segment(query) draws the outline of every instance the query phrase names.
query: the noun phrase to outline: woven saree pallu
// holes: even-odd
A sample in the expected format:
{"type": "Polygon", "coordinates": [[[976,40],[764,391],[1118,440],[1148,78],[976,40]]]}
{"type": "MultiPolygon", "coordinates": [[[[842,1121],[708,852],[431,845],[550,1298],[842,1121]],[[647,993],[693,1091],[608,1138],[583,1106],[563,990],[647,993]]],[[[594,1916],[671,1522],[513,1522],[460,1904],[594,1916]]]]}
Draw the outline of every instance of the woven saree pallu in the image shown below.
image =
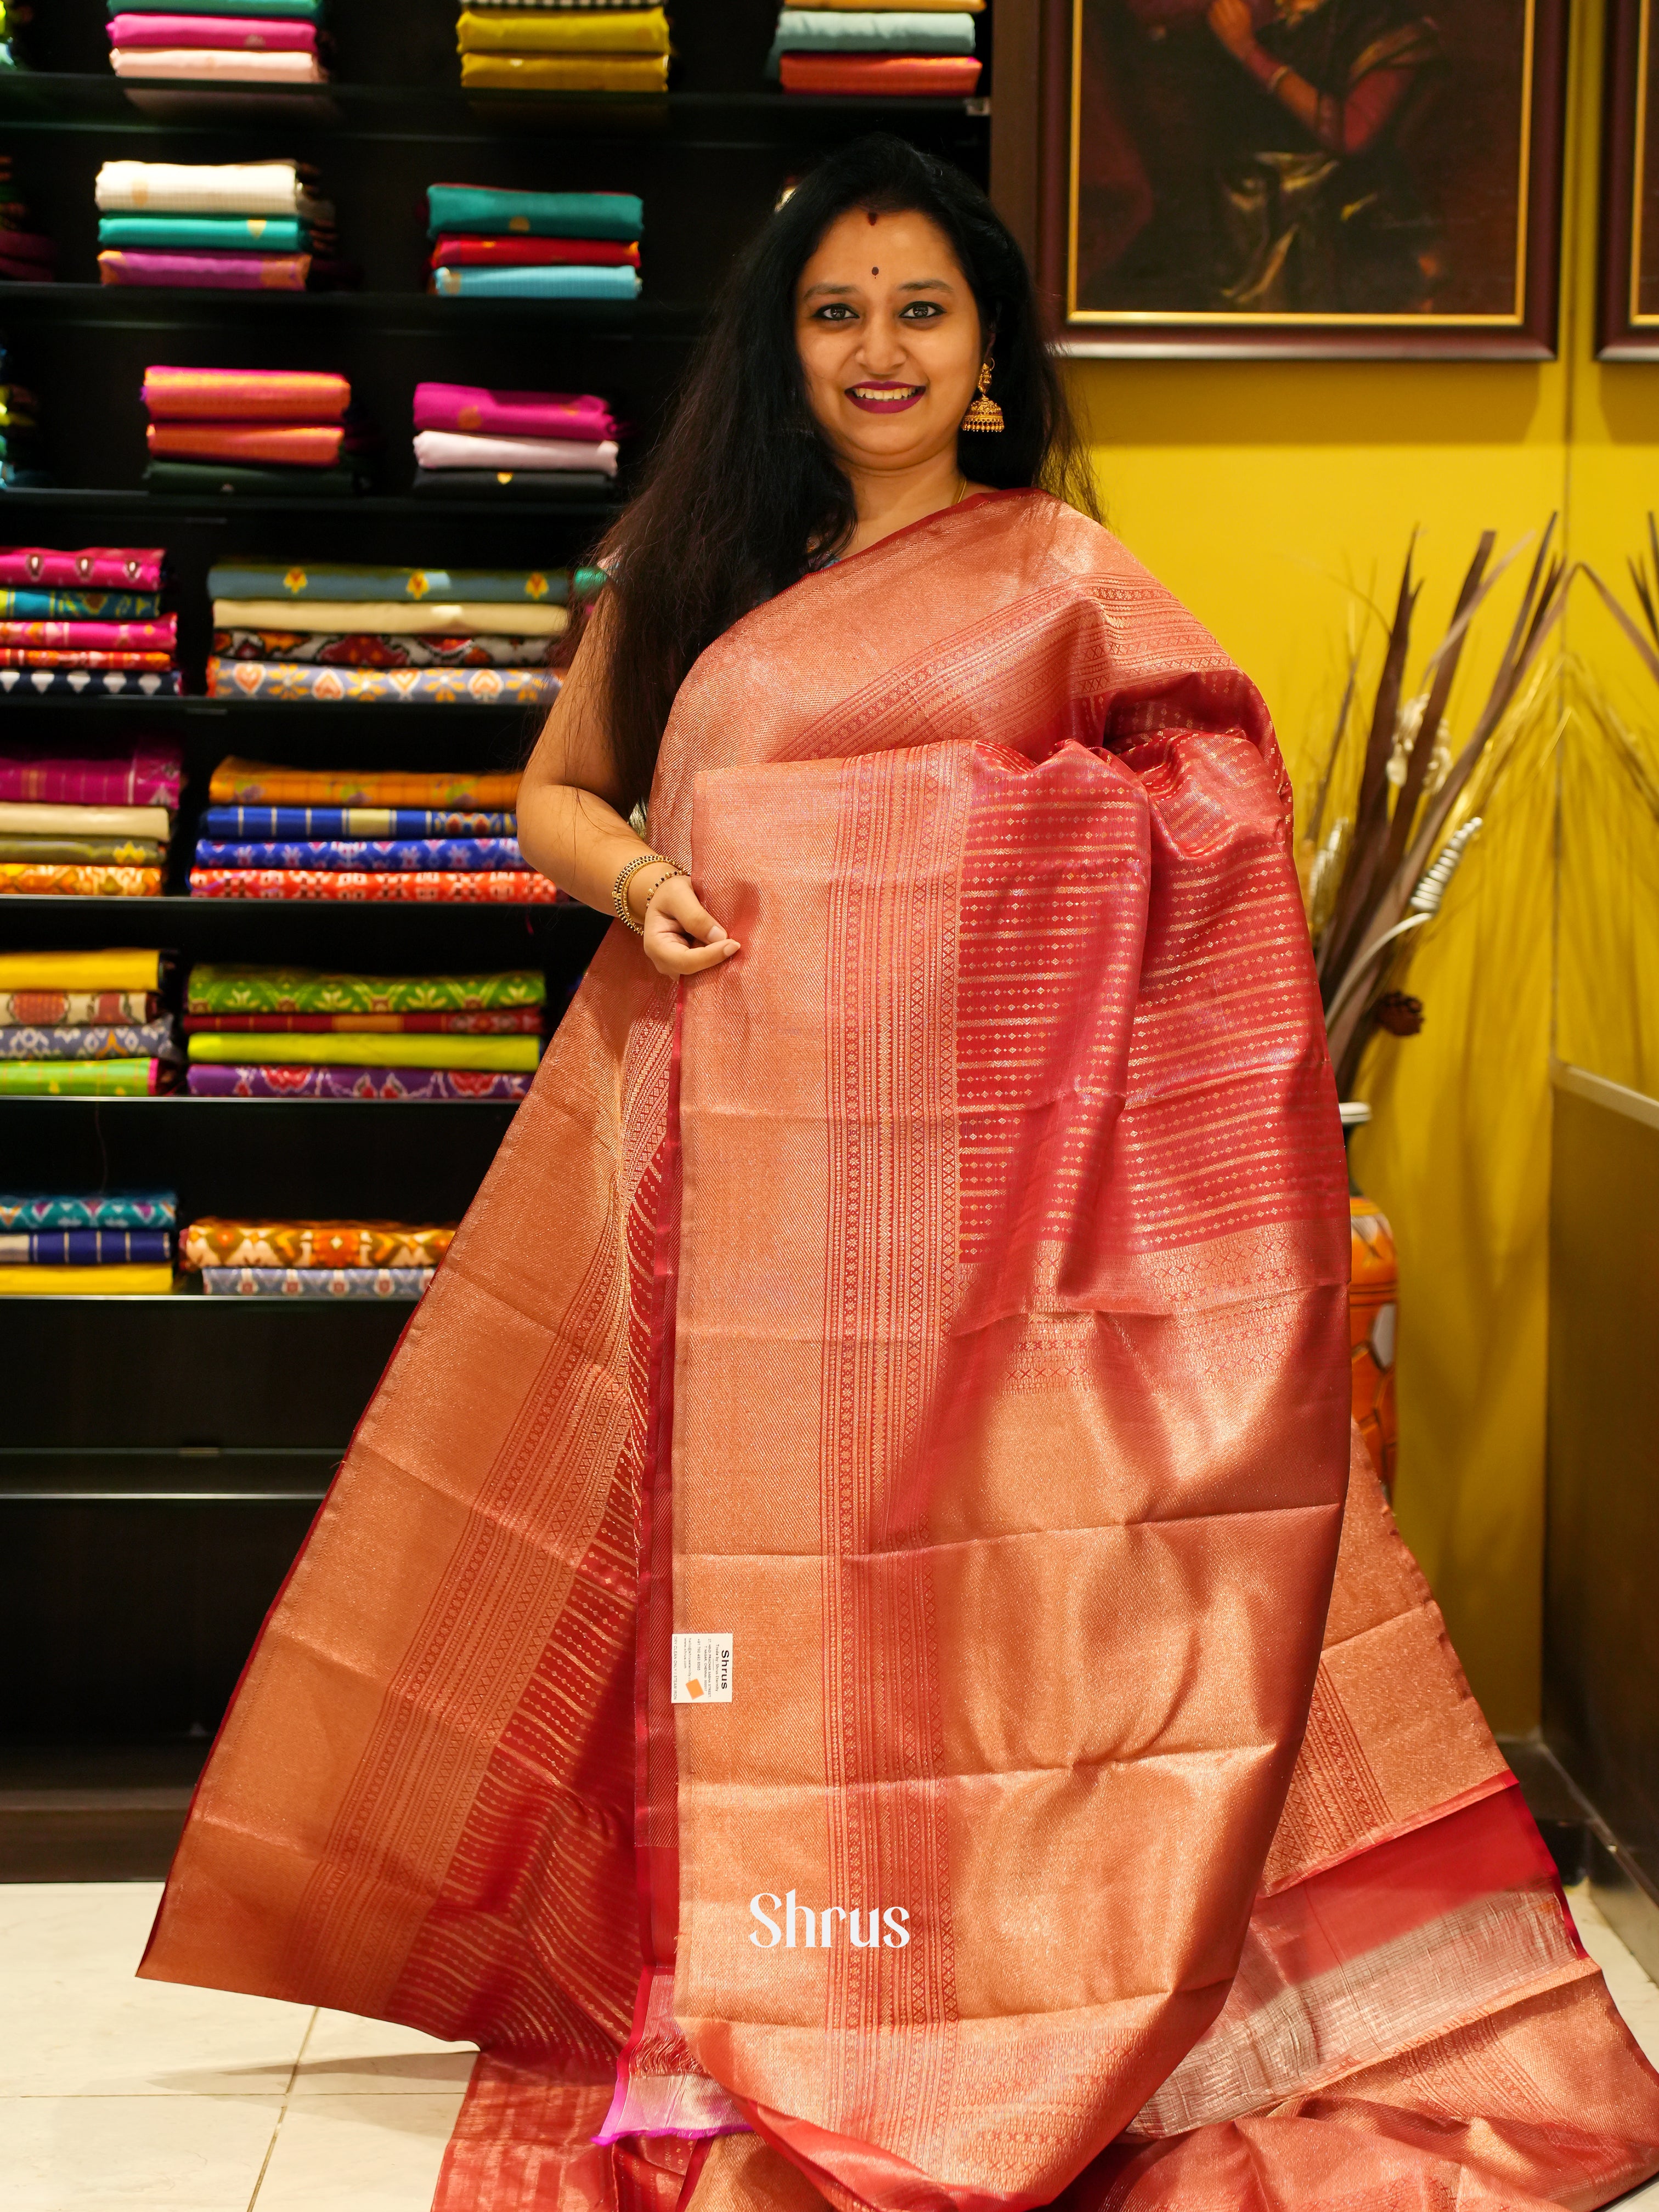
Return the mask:
{"type": "Polygon", "coordinates": [[[1506,2185],[1588,2206],[1659,2165],[1659,2088],[1619,2030],[1378,1500],[1360,1484],[1348,1530],[1347,1200],[1333,1084],[1288,841],[1289,794],[1261,701],[1213,643],[1103,532],[1037,493],[968,501],[782,592],[712,646],[681,687],[651,793],[651,825],[744,950],[676,993],[618,927],[602,946],[373,1404],[252,1660],[201,1784],[143,1971],[395,2018],[483,2047],[438,2188],[441,2212],[1016,2211],[1078,2188],[1158,2202],[1195,2146],[1212,2208],[1214,2172],[1258,2108],[1297,2107],[1340,2187],[1298,2203],[1439,2206],[1447,2158],[1491,2203],[1494,2116],[1506,2185]],[[1443,2124],[1456,2059],[1400,2070],[1423,2042],[1487,2035],[1495,2056],[1468,2071],[1463,2134],[1443,2124]],[[1380,2079],[1381,2118],[1318,2133],[1328,2085],[1380,2079]],[[1589,2053],[1589,2100],[1559,2094],[1561,2053],[1589,2053]],[[1455,1989],[1412,1968],[1445,1950],[1455,1989]]]}

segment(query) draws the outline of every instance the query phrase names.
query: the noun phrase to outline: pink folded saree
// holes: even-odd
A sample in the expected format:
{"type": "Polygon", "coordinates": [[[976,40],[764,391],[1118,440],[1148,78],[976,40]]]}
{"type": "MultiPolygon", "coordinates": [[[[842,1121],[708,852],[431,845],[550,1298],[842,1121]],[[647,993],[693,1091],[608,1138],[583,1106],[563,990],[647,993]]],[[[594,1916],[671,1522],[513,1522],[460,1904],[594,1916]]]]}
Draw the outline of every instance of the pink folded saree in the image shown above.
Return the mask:
{"type": "Polygon", "coordinates": [[[309,254],[276,255],[242,252],[224,253],[112,248],[100,251],[98,257],[100,283],[107,285],[304,291],[313,263],[309,254]]]}
{"type": "Polygon", "coordinates": [[[173,652],[176,645],[177,616],[170,614],[145,622],[0,620],[0,646],[16,647],[41,647],[173,652]]]}
{"type": "Polygon", "coordinates": [[[415,387],[413,420],[416,431],[451,431],[497,437],[568,440],[590,444],[615,439],[617,431],[607,403],[597,396],[495,391],[423,381],[415,387]]]}
{"type": "Polygon", "coordinates": [[[0,547],[0,585],[75,588],[91,587],[153,592],[159,590],[165,550],[96,547],[71,551],[33,547],[0,547]]]}
{"type": "Polygon", "coordinates": [[[118,76],[193,81],[308,82],[323,81],[324,75],[313,52],[231,50],[172,46],[117,46],[111,51],[112,67],[118,76]]]}
{"type": "Polygon", "coordinates": [[[1332,1079],[1289,844],[1290,795],[1261,701],[1206,634],[1104,532],[1039,493],[970,500],[796,584],[720,637],[681,686],[651,792],[650,824],[744,949],[677,992],[618,926],[600,949],[374,1401],[258,1643],[204,1772],[142,1972],[391,2017],[483,2046],[437,2191],[441,2212],[1019,2212],[1033,2205],[1417,2209],[1600,2204],[1659,2168],[1659,2085],[1619,2022],[1359,1451],[1349,1484],[1346,1189],[1332,1079]]]}
{"type": "Polygon", "coordinates": [[[309,21],[199,15],[128,12],[114,15],[106,26],[111,46],[125,49],[156,48],[205,48],[230,52],[292,51],[314,52],[317,42],[316,26],[309,21]]]}
{"type": "Polygon", "coordinates": [[[272,421],[313,424],[338,422],[350,404],[350,386],[344,376],[325,372],[204,368],[151,366],[145,370],[142,396],[146,410],[155,420],[205,418],[219,421],[272,421]]]}

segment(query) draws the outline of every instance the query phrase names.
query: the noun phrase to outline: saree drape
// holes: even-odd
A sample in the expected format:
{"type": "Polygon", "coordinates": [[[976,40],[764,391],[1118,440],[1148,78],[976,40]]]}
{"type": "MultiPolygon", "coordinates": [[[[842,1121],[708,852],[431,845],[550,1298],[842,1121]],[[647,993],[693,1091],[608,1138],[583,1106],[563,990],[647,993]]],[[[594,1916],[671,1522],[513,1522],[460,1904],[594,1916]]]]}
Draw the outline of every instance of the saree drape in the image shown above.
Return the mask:
{"type": "Polygon", "coordinates": [[[1346,1184],[1319,1006],[1288,846],[1288,791],[1262,703],[1210,638],[1102,531],[1039,494],[969,501],[799,585],[733,627],[691,671],[664,738],[650,820],[744,951],[676,994],[613,930],[558,1030],[489,1178],[410,1327],[253,1655],[201,1784],[143,1971],[399,2019],[483,2047],[439,2189],[441,2212],[994,2212],[1020,2207],[1598,2204],[1659,2167],[1659,2086],[1619,2023],[1364,1459],[1349,1474],[1346,1184]]]}

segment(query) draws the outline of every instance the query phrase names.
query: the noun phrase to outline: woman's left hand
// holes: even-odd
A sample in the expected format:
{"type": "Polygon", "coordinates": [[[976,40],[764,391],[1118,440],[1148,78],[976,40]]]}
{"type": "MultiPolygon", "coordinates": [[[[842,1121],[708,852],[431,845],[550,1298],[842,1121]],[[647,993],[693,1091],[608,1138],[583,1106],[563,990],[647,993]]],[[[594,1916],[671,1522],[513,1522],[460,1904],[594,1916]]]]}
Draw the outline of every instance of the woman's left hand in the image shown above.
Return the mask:
{"type": "Polygon", "coordinates": [[[1255,44],[1255,23],[1249,0],[1212,0],[1205,16],[1209,27],[1222,45],[1237,58],[1243,61],[1255,44]]]}

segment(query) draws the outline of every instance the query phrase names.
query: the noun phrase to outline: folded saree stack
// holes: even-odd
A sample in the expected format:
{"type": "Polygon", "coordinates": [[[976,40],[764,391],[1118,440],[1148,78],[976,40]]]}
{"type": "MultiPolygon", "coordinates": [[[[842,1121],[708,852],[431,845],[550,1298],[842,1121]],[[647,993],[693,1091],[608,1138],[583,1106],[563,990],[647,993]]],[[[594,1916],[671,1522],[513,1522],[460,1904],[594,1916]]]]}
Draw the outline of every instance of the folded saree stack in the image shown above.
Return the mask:
{"type": "Polygon", "coordinates": [[[112,66],[118,76],[209,83],[299,84],[324,82],[327,76],[319,59],[319,0],[107,0],[112,66]]]}
{"type": "MultiPolygon", "coordinates": [[[[42,468],[38,443],[39,409],[35,396],[23,386],[6,381],[8,368],[6,349],[0,345],[0,489],[15,487],[22,489],[42,487],[52,480],[42,468]]],[[[0,240],[0,255],[3,254],[3,243],[0,240]]]]}
{"type": "Polygon", "coordinates": [[[299,291],[337,279],[342,272],[335,255],[332,207],[313,194],[295,162],[286,160],[198,166],[119,161],[104,163],[96,178],[100,281],[108,285],[299,291]]]}
{"type": "Polygon", "coordinates": [[[863,0],[854,7],[842,0],[827,0],[827,4],[809,8],[782,8],[767,68],[786,94],[908,97],[966,97],[975,93],[982,66],[975,57],[975,16],[984,10],[983,0],[863,0]]]}
{"type": "Polygon", "coordinates": [[[204,1295],[354,1298],[417,1296],[423,1291],[453,1237],[453,1224],[428,1225],[363,1220],[234,1220],[210,1217],[190,1223],[179,1242],[180,1268],[199,1274],[204,1295]]]}
{"type": "Polygon", "coordinates": [[[300,497],[349,494],[364,488],[364,434],[350,418],[351,391],[345,377],[325,372],[152,367],[146,369],[142,395],[148,412],[146,487],[161,491],[258,492],[300,497]]]}
{"type": "MultiPolygon", "coordinates": [[[[66,691],[90,696],[131,694],[155,697],[177,696],[183,687],[177,663],[176,615],[160,611],[164,554],[158,549],[97,548],[76,550],[0,547],[0,696],[66,691]]],[[[177,803],[176,765],[171,800],[177,803]]],[[[123,799],[108,804],[151,804],[123,799]]],[[[49,763],[40,772],[51,781],[49,763]]]]}
{"type": "Polygon", "coordinates": [[[465,88],[653,94],[665,91],[670,53],[670,27],[663,7],[595,5],[592,0],[545,0],[542,5],[463,6],[457,24],[462,82],[465,88]]]}
{"type": "Polygon", "coordinates": [[[368,975],[300,969],[200,963],[189,975],[185,1021],[189,1048],[188,1089],[198,1097],[402,1101],[515,1101],[528,1093],[539,1059],[545,997],[545,978],[535,970],[471,975],[368,975]]]}
{"type": "MultiPolygon", "coordinates": [[[[118,757],[78,758],[0,750],[0,894],[158,896],[182,781],[181,753],[171,741],[143,739],[118,757]]],[[[152,624],[113,623],[0,624],[0,629],[147,629],[152,624]]]]}
{"type": "Polygon", "coordinates": [[[559,896],[550,882],[525,865],[514,835],[518,774],[313,771],[231,759],[216,768],[190,876],[191,893],[207,897],[507,904],[555,902],[559,896]]]}
{"type": "Polygon", "coordinates": [[[0,1096],[150,1097],[173,1087],[183,1055],[173,1020],[160,997],[161,954],[155,951],[117,949],[110,951],[0,953],[0,1096]]]}
{"type": "Polygon", "coordinates": [[[640,294],[639,245],[643,220],[642,203],[635,195],[609,192],[534,192],[436,183],[428,188],[428,235],[434,242],[430,290],[444,297],[524,297],[630,301],[640,294]]]}
{"type": "Polygon", "coordinates": [[[52,282],[56,277],[56,246],[52,239],[40,231],[14,179],[11,156],[0,154],[0,279],[21,282],[52,282]]]}
{"type": "Polygon", "coordinates": [[[433,383],[417,385],[414,399],[416,492],[441,495],[497,495],[509,492],[538,498],[601,498],[611,489],[618,465],[616,426],[605,401],[597,397],[489,390],[433,383]]]}
{"type": "Polygon", "coordinates": [[[209,574],[214,618],[213,649],[207,672],[209,693],[218,697],[308,697],[329,701],[405,701],[430,703],[532,702],[553,696],[558,684],[546,665],[568,627],[572,578],[564,571],[443,571],[246,561],[216,565],[209,574]]]}
{"type": "Polygon", "coordinates": [[[173,1289],[172,1258],[177,1207],[173,1192],[108,1194],[0,1194],[0,1295],[164,1295],[173,1289]]]}

